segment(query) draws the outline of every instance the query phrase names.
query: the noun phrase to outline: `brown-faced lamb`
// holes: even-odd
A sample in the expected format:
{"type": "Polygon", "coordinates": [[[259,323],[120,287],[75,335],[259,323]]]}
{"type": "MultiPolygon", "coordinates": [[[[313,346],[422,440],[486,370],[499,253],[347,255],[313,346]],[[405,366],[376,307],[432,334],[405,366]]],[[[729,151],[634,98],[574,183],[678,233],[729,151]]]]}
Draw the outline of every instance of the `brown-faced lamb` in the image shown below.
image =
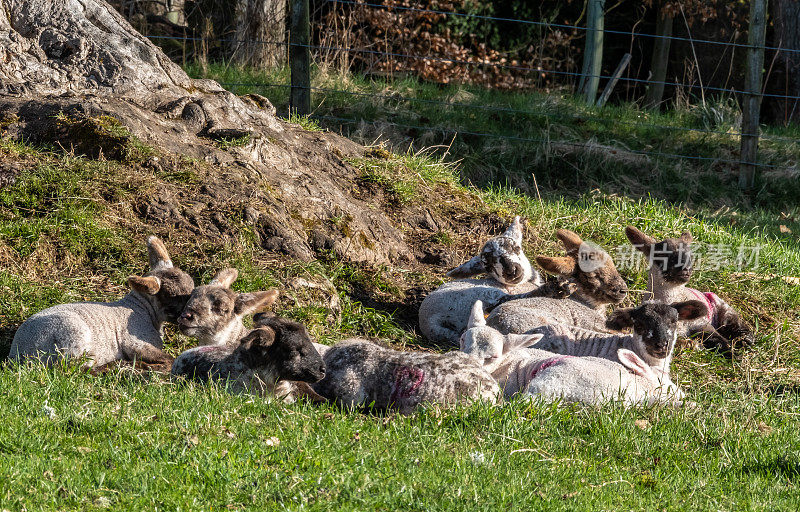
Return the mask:
{"type": "Polygon", "coordinates": [[[423,301],[419,309],[419,324],[422,334],[432,342],[457,345],[459,337],[466,327],[466,319],[473,303],[478,299],[491,304],[512,293],[519,294],[540,291],[546,294],[560,293],[558,290],[552,290],[548,287],[542,288],[543,281],[538,273],[532,267],[522,248],[523,235],[520,217],[516,217],[504,233],[489,240],[483,247],[480,253],[462,265],[450,271],[447,275],[458,280],[447,282],[429,294],[423,301]],[[487,278],[477,279],[467,279],[485,273],[487,278]]]}
{"type": "Polygon", "coordinates": [[[628,226],[625,231],[627,237],[633,246],[647,257],[649,264],[649,276],[647,288],[655,300],[668,304],[676,301],[699,300],[707,306],[707,314],[699,318],[680,321],[678,335],[683,336],[692,336],[702,334],[707,348],[715,348],[726,354],[731,354],[733,349],[751,346],[754,342],[754,335],[751,328],[735,309],[713,292],[701,292],[687,286],[693,271],[693,256],[691,248],[692,236],[687,230],[678,238],[667,238],[660,242],[632,226],[628,226]]]}
{"type": "Polygon", "coordinates": [[[38,358],[48,364],[60,357],[85,357],[87,366],[95,368],[116,360],[137,360],[149,363],[163,363],[172,359],[163,352],[162,325],[166,322],[175,322],[194,288],[194,283],[190,276],[174,266],[162,241],[152,235],[147,241],[150,269],[145,276],[132,276],[128,280],[131,291],[119,301],[106,303],[90,302],[57,305],[34,314],[19,327],[13,339],[9,357],[13,359],[38,358]]]}
{"type": "Polygon", "coordinates": [[[562,299],[543,297],[528,298],[508,301],[492,309],[487,320],[489,325],[504,333],[528,333],[541,326],[553,324],[571,325],[597,331],[605,331],[606,309],[607,304],[620,303],[627,295],[627,286],[617,270],[610,256],[601,248],[584,242],[575,232],[560,228],[555,234],[565,247],[567,256],[563,257],[537,257],[536,261],[546,271],[558,275],[574,283],[576,289],[569,297],[562,299]]]}
{"type": "Polygon", "coordinates": [[[195,288],[178,319],[178,324],[182,333],[197,338],[201,345],[236,345],[248,332],[242,321],[245,316],[265,308],[275,302],[279,293],[276,289],[246,293],[237,293],[229,288],[238,276],[238,271],[232,267],[219,271],[208,285],[199,286],[195,288]]]}
{"type": "Polygon", "coordinates": [[[500,391],[496,382],[479,361],[461,352],[456,351],[442,354],[415,352],[403,352],[384,347],[363,339],[347,339],[336,344],[325,353],[326,377],[312,387],[322,396],[345,407],[356,407],[380,412],[394,409],[403,414],[411,414],[418,406],[429,404],[451,405],[480,400],[495,404],[500,391]]]}
{"type": "Polygon", "coordinates": [[[259,326],[249,332],[235,345],[206,345],[189,349],[178,356],[172,366],[172,374],[203,382],[211,380],[226,381],[231,391],[250,393],[270,398],[276,397],[285,401],[293,401],[300,395],[310,395],[312,400],[319,401],[319,397],[305,384],[319,381],[325,374],[325,366],[322,358],[313,345],[306,329],[302,324],[278,317],[263,318],[259,326]]]}
{"type": "Polygon", "coordinates": [[[461,350],[484,362],[485,367],[490,371],[502,390],[505,398],[510,398],[516,395],[539,396],[547,400],[560,400],[598,405],[618,400],[626,405],[658,403],[681,404],[684,394],[667,376],[656,372],[632,351],[618,348],[618,362],[603,358],[570,356],[527,347],[537,342],[542,334],[503,334],[486,324],[482,304],[478,301],[474,306],[465,332],[461,341],[461,350]]]}

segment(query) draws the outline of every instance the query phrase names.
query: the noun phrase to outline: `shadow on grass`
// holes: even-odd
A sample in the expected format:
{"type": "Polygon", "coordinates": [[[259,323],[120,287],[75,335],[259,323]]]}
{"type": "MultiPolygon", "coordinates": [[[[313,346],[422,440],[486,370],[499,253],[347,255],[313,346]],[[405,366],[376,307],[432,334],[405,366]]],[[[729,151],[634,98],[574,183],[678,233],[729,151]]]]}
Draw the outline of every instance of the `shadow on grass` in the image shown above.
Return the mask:
{"type": "Polygon", "coordinates": [[[772,479],[779,477],[790,480],[794,480],[800,477],[800,461],[789,457],[781,456],[768,461],[745,465],[741,468],[741,472],[747,475],[759,475],[772,479]]]}

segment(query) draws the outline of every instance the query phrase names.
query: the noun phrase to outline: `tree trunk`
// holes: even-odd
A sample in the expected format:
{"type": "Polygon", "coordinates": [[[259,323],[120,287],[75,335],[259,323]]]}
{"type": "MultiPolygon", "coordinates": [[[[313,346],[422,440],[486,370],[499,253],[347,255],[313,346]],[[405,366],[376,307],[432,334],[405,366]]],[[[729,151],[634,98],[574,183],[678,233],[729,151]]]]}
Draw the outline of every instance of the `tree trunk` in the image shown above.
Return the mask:
{"type": "MultiPolygon", "coordinates": [[[[772,6],[774,28],[772,46],[795,51],[779,52],[776,57],[772,76],[768,79],[775,89],[771,89],[772,94],[800,97],[800,0],[774,0],[772,6]]],[[[800,120],[800,100],[783,98],[771,100],[771,110],[777,121],[786,124],[800,120]]]]}
{"type": "Polygon", "coordinates": [[[651,63],[651,83],[648,88],[645,101],[645,108],[658,108],[663,98],[664,88],[664,83],[666,79],[669,57],[673,24],[673,17],[665,12],[660,6],[657,16],[656,34],[657,38],[654,41],[654,45],[651,63]]]}
{"type": "Polygon", "coordinates": [[[267,99],[257,95],[238,97],[209,80],[193,80],[103,0],[0,0],[0,133],[14,140],[80,148],[82,153],[118,159],[115,140],[134,136],[160,156],[135,165],[159,166],[161,162],[189,157],[203,166],[218,184],[215,194],[229,194],[233,203],[223,211],[204,210],[186,217],[180,213],[189,207],[153,191],[152,203],[135,207],[143,218],[162,228],[179,227],[195,232],[204,218],[211,231],[238,207],[245,222],[250,222],[263,249],[307,260],[320,251],[348,261],[387,264],[414,257],[403,236],[382,211],[356,198],[359,172],[343,160],[363,154],[363,148],[334,134],[308,132],[299,127],[279,120],[267,99]],[[214,142],[225,139],[242,141],[232,147],[214,142]],[[119,124],[124,130],[106,130],[119,124]]]}
{"type": "Polygon", "coordinates": [[[261,68],[274,66],[286,61],[286,49],[284,45],[286,36],[287,0],[238,0],[236,4],[235,35],[236,44],[233,56],[234,61],[241,65],[250,66],[261,68]]]}

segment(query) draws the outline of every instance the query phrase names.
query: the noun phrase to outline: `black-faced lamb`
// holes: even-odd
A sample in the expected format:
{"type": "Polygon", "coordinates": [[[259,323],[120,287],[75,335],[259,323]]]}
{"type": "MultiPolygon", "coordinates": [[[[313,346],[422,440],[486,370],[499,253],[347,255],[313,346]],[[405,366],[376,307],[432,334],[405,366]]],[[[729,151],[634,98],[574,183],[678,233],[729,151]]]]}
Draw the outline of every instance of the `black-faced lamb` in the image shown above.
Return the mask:
{"type": "Polygon", "coordinates": [[[396,410],[403,414],[410,414],[419,406],[427,404],[451,405],[478,400],[495,403],[500,391],[496,382],[478,360],[458,351],[441,354],[416,352],[403,352],[383,347],[364,339],[347,339],[336,344],[325,353],[326,377],[312,387],[322,396],[345,407],[355,407],[377,411],[396,410]]]}
{"type": "Polygon", "coordinates": [[[539,396],[547,400],[561,400],[595,405],[618,400],[627,405],[657,403],[680,404],[684,394],[667,376],[655,371],[633,352],[627,349],[618,349],[617,362],[606,358],[563,355],[528,347],[534,344],[541,338],[541,334],[503,334],[486,324],[482,304],[478,301],[474,306],[465,332],[461,341],[461,350],[484,362],[485,367],[490,371],[502,390],[505,398],[510,398],[516,395],[539,396]]]}
{"type": "Polygon", "coordinates": [[[545,336],[532,347],[554,353],[575,356],[590,356],[608,359],[619,362],[618,355],[619,349],[625,349],[633,352],[658,373],[669,375],[669,368],[676,341],[679,322],[703,317],[707,310],[702,302],[692,300],[669,305],[649,300],[637,307],[616,309],[608,318],[605,326],[614,331],[621,331],[632,327],[632,334],[612,333],[604,333],[561,324],[548,325],[534,330],[545,336]]]}
{"type": "Polygon", "coordinates": [[[199,286],[195,288],[178,319],[178,324],[182,333],[197,338],[201,345],[236,345],[248,332],[242,321],[245,316],[261,310],[274,303],[278,296],[278,290],[259,291],[248,293],[237,293],[229,288],[238,276],[238,271],[232,267],[219,271],[208,285],[199,286]]]}
{"type": "Polygon", "coordinates": [[[647,288],[655,300],[665,303],[692,300],[699,300],[707,306],[707,314],[699,318],[680,322],[678,336],[689,336],[703,334],[706,347],[719,349],[724,353],[730,354],[732,349],[752,346],[754,342],[754,335],[751,328],[734,308],[713,292],[702,292],[687,286],[693,272],[692,235],[687,231],[678,238],[667,238],[660,242],[632,226],[628,226],[625,231],[627,237],[633,246],[647,257],[650,264],[647,288]]]}
{"type": "Polygon", "coordinates": [[[190,276],[174,266],[162,241],[152,235],[147,241],[150,269],[146,276],[132,276],[128,280],[131,291],[119,301],[106,303],[88,302],[57,305],[36,313],[24,322],[15,333],[9,357],[13,359],[38,358],[48,364],[60,357],[85,357],[87,366],[96,367],[117,360],[137,360],[149,363],[162,363],[172,360],[163,350],[162,325],[166,322],[175,322],[194,288],[194,283],[190,276]]]}
{"type": "Polygon", "coordinates": [[[574,283],[576,289],[569,297],[562,299],[543,297],[528,298],[508,301],[492,309],[487,320],[489,325],[504,333],[528,333],[543,325],[558,324],[571,325],[593,330],[605,331],[606,305],[621,302],[627,295],[627,286],[617,270],[611,257],[601,248],[586,243],[574,232],[564,229],[560,229],[555,233],[566,249],[566,257],[537,257],[536,261],[545,271],[558,275],[574,283]]]}
{"type": "MultiPolygon", "coordinates": [[[[249,332],[235,345],[206,345],[189,349],[178,356],[172,366],[172,374],[203,382],[214,380],[226,381],[231,391],[250,393],[271,398],[276,397],[285,401],[291,401],[311,390],[302,384],[317,382],[325,376],[325,366],[322,358],[313,345],[306,329],[302,324],[278,317],[263,318],[259,326],[249,332]]],[[[317,396],[311,391],[312,399],[317,396]]]]}
{"type": "Polygon", "coordinates": [[[520,217],[516,217],[504,233],[489,240],[483,247],[480,253],[462,265],[450,271],[447,275],[458,280],[447,282],[429,294],[423,301],[419,309],[419,324],[422,334],[428,339],[437,343],[457,344],[459,337],[466,327],[465,322],[471,307],[475,300],[482,300],[487,303],[492,303],[511,293],[517,294],[530,292],[540,289],[543,283],[540,275],[532,267],[522,248],[523,235],[520,217]],[[478,280],[469,278],[486,273],[487,277],[478,280]]]}

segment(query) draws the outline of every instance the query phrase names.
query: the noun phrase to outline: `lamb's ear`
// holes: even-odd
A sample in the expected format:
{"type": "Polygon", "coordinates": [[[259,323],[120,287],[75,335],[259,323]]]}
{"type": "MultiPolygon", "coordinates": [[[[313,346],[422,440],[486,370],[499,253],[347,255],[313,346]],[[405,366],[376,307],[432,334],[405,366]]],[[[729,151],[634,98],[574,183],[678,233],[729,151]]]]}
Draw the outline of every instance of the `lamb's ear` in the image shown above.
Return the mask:
{"type": "Polygon", "coordinates": [[[449,271],[446,275],[452,278],[466,278],[485,273],[485,269],[481,260],[480,256],[475,256],[465,263],[449,271]]]}
{"type": "Polygon", "coordinates": [[[478,300],[473,304],[467,326],[467,330],[477,326],[485,326],[486,322],[484,314],[482,301],[478,300]]]}
{"type": "Polygon", "coordinates": [[[235,315],[245,315],[259,311],[267,307],[275,302],[279,294],[278,290],[272,288],[272,290],[239,294],[235,300],[234,311],[235,315]]]}
{"type": "Polygon", "coordinates": [[[627,349],[619,349],[617,352],[618,358],[622,365],[634,374],[645,378],[652,379],[656,378],[655,374],[650,366],[646,363],[635,353],[627,349]]]}
{"type": "Polygon", "coordinates": [[[632,245],[638,250],[648,256],[650,255],[651,249],[654,244],[657,243],[655,239],[647,235],[634,226],[629,225],[625,229],[626,236],[632,245]]]}
{"type": "Polygon", "coordinates": [[[237,279],[238,275],[238,270],[234,268],[226,268],[217,272],[217,273],[211,281],[209,285],[221,286],[227,288],[229,288],[233,282],[237,279]]]}
{"type": "Polygon", "coordinates": [[[255,367],[265,365],[267,358],[266,349],[270,347],[274,342],[276,337],[275,331],[267,327],[259,327],[251,331],[239,342],[242,349],[242,354],[245,364],[251,367],[255,367]]]}
{"type": "Polygon", "coordinates": [[[512,223],[503,234],[503,236],[513,239],[517,244],[521,246],[523,238],[523,231],[520,216],[516,216],[512,223]]]}
{"type": "Polygon", "coordinates": [[[161,282],[159,278],[154,276],[148,276],[144,277],[136,276],[130,276],[128,279],[128,284],[130,288],[140,293],[148,295],[156,295],[159,291],[161,286],[161,282]]]}
{"type": "Polygon", "coordinates": [[[540,333],[534,334],[512,334],[506,335],[503,351],[504,353],[519,348],[530,347],[534,345],[544,337],[544,335],[540,333]]]}
{"type": "Polygon", "coordinates": [[[680,238],[684,243],[689,244],[693,241],[693,237],[689,231],[686,231],[681,234],[680,238]]]}
{"type": "Polygon", "coordinates": [[[565,229],[560,229],[556,231],[556,237],[561,241],[565,248],[568,254],[577,253],[580,247],[583,243],[581,237],[572,231],[565,229]]]}
{"type": "Polygon", "coordinates": [[[562,275],[572,275],[576,269],[577,263],[575,259],[570,257],[555,257],[537,256],[536,260],[540,267],[551,274],[562,275]]]}
{"type": "Polygon", "coordinates": [[[634,326],[631,314],[634,308],[621,308],[616,310],[606,319],[605,326],[608,328],[616,331],[620,331],[626,328],[634,326]]]}
{"type": "Polygon", "coordinates": [[[173,263],[163,242],[157,236],[150,236],[147,240],[148,258],[151,271],[168,269],[173,267],[173,263]]]}
{"type": "Polygon", "coordinates": [[[670,304],[678,311],[678,318],[681,320],[694,320],[708,315],[708,310],[707,305],[700,301],[696,300],[691,300],[687,301],[670,304]]]}
{"type": "Polygon", "coordinates": [[[244,349],[249,350],[254,348],[257,346],[263,348],[271,346],[274,342],[276,337],[273,329],[269,327],[259,327],[252,330],[244,337],[240,341],[240,343],[244,349]]]}

